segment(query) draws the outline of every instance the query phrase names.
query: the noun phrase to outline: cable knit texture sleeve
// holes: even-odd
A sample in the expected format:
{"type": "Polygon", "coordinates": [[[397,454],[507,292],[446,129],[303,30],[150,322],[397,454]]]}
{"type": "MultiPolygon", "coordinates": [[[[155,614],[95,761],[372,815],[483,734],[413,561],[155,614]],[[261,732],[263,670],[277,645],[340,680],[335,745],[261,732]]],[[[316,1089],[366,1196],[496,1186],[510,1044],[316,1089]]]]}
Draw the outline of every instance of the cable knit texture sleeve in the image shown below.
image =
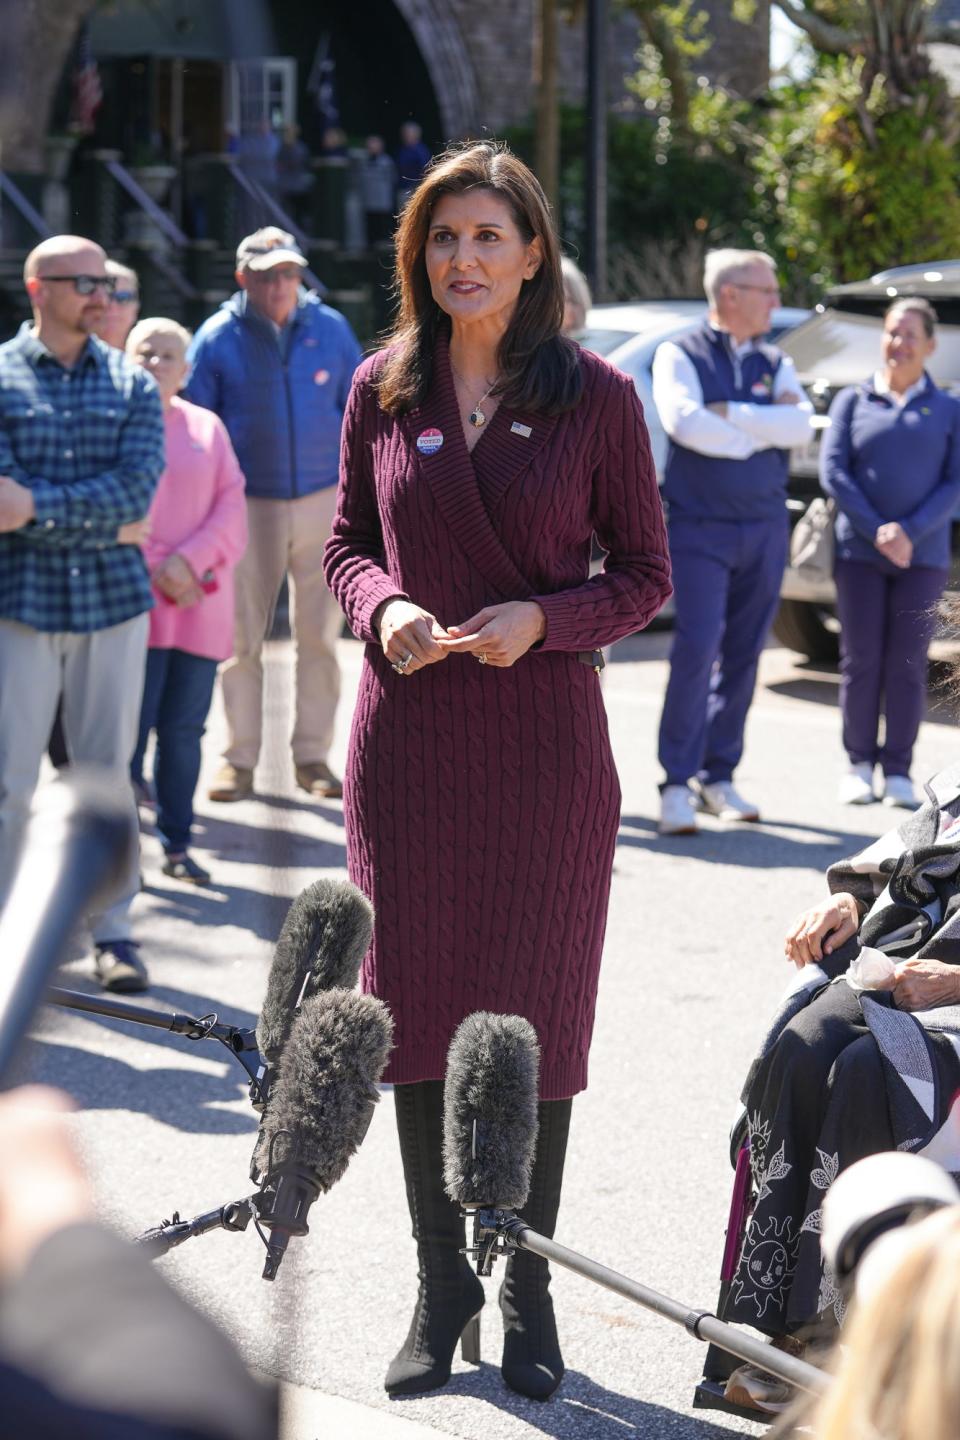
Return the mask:
{"type": "Polygon", "coordinates": [[[598,453],[591,481],[593,529],[606,554],[602,572],[581,585],[553,593],[534,596],[546,616],[547,630],[540,650],[582,650],[607,645],[647,625],[672,594],[669,556],[664,516],[642,408],[632,383],[611,370],[597,373],[588,409],[598,440],[598,453]]]}
{"type": "Polygon", "coordinates": [[[364,361],[355,374],[347,404],[342,429],[339,491],[337,510],[325,552],[324,568],[328,586],[340,605],[353,632],[361,639],[375,642],[378,638],[373,626],[373,614],[386,599],[408,598],[387,570],[372,464],[372,451],[380,408],[371,381],[378,356],[364,361]]]}

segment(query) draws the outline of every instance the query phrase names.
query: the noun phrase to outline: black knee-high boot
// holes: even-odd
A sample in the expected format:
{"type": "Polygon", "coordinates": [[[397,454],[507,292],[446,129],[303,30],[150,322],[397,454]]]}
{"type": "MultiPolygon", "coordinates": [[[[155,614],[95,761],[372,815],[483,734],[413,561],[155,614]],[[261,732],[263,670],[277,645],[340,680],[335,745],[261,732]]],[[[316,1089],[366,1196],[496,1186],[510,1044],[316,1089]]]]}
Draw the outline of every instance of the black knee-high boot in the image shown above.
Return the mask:
{"type": "MultiPolygon", "coordinates": [[[[548,1262],[530,1252],[516,1251],[509,1257],[499,1299],[504,1321],[503,1379],[510,1388],[532,1399],[547,1400],[561,1382],[564,1371],[549,1288],[550,1276],[548,1262]]],[[[529,1199],[519,1212],[533,1230],[552,1239],[558,1211],[572,1100],[541,1102],[538,1108],[539,1128],[529,1199]]]]}
{"type": "Polygon", "coordinates": [[[463,1359],[479,1364],[479,1313],[484,1301],[483,1287],[465,1256],[460,1253],[465,1243],[465,1226],[459,1207],[448,1198],[443,1186],[442,1134],[443,1118],[443,1083],[430,1081],[395,1086],[394,1096],[407,1195],[418,1253],[419,1293],[407,1340],[389,1366],[384,1385],[389,1394],[412,1394],[440,1387],[448,1381],[456,1342],[462,1337],[463,1359]]]}

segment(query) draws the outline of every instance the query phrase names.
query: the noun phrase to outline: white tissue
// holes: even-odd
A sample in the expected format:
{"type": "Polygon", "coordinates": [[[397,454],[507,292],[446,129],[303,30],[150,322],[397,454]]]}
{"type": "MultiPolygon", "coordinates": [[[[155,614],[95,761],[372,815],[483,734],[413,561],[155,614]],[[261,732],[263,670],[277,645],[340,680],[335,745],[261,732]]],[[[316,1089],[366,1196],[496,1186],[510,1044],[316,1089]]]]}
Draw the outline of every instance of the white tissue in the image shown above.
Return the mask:
{"type": "Polygon", "coordinates": [[[864,947],[856,960],[852,962],[845,973],[846,982],[855,993],[893,989],[896,981],[896,968],[892,959],[880,950],[870,947],[864,947]]]}

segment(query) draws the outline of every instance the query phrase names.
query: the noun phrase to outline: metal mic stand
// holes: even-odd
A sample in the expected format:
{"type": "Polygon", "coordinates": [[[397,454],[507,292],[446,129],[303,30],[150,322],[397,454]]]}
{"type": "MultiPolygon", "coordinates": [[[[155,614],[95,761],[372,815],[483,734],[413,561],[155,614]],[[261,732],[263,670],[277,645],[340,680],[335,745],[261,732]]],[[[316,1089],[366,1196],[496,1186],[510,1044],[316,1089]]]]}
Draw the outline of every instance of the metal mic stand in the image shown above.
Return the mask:
{"type": "Polygon", "coordinates": [[[215,1011],[199,1017],[173,1012],[166,1012],[60,988],[51,988],[45,993],[47,1002],[56,1006],[94,1014],[183,1035],[192,1040],[212,1039],[222,1043],[237,1060],[251,1081],[249,1094],[254,1110],[262,1110],[267,1099],[269,1084],[269,1071],[258,1050],[255,1031],[219,1022],[215,1011]]]}
{"type": "Polygon", "coordinates": [[[828,1379],[824,1373],[808,1363],[768,1345],[721,1320],[712,1312],[696,1309],[663,1295],[585,1256],[533,1231],[516,1212],[497,1208],[479,1208],[465,1213],[474,1217],[473,1244],[465,1252],[475,1258],[478,1275],[491,1275],[494,1259],[518,1249],[528,1251],[565,1268],[683,1326],[694,1338],[711,1343],[742,1360],[754,1363],[799,1389],[817,1394],[827,1389],[828,1379]]]}

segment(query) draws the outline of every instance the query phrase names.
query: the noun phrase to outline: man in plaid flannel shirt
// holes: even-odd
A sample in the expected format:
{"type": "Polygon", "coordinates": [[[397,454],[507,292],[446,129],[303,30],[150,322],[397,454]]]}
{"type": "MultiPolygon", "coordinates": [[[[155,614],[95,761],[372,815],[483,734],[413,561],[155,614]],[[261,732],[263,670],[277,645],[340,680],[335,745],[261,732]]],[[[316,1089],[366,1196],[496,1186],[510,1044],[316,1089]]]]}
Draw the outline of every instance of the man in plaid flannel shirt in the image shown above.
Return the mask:
{"type": "MultiPolygon", "coordinates": [[[[80,237],[56,236],[41,243],[26,259],[24,276],[35,319],[0,349],[0,904],[10,884],[43,752],[61,695],[66,744],[70,760],[108,767],[133,800],[128,765],[137,737],[151,596],[148,574],[138,544],[145,536],[143,521],[164,464],[164,430],[159,393],[151,377],[95,337],[113,285],[100,247],[80,237]]],[[[138,856],[131,853],[123,886],[111,905],[90,918],[98,975],[105,988],[121,991],[146,989],[147,974],[130,931],[129,909],[138,888],[138,856]]]]}

